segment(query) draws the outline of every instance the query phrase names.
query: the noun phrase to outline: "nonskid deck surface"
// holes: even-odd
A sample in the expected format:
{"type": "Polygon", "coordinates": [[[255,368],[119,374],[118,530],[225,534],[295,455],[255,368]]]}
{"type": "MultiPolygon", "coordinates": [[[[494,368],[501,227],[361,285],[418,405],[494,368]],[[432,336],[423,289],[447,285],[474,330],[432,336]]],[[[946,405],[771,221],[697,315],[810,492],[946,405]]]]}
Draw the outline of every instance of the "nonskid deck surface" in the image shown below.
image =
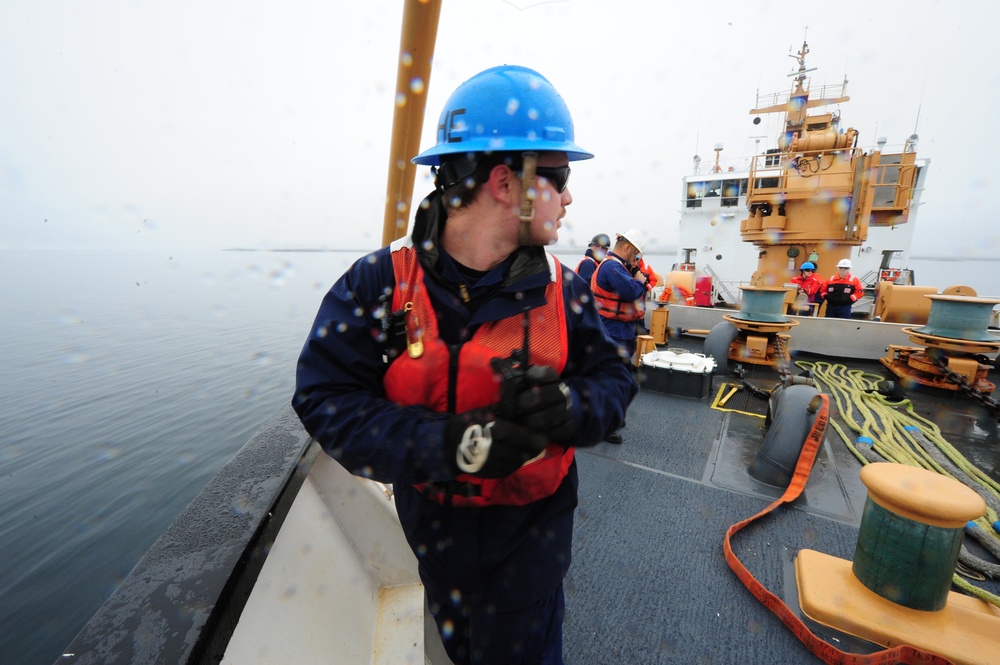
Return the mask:
{"type": "MultiPolygon", "coordinates": [[[[617,663],[785,663],[818,662],[786,627],[750,594],[726,565],[721,547],[727,527],[760,511],[783,492],[753,480],[745,471],[763,439],[762,419],[709,407],[723,377],[715,377],[710,397],[699,400],[641,390],[629,411],[623,445],[604,444],[579,452],[580,498],[574,537],[574,560],[566,581],[565,657],[570,665],[617,663]]],[[[797,551],[806,548],[852,560],[866,491],[858,477],[861,465],[830,430],[803,496],[791,508],[783,507],[734,536],[735,552],[758,580],[797,611],[792,565],[797,551]]],[[[914,398],[918,410],[936,421],[955,446],[995,478],[1000,471],[1000,447],[996,416],[990,416],[981,405],[961,396],[920,394],[914,398]]],[[[852,640],[837,641],[830,631],[819,631],[828,641],[846,650],[865,651],[865,645],[852,640]]],[[[758,374],[750,380],[764,387],[777,379],[758,374]]],[[[878,363],[862,363],[858,367],[879,374],[878,363]]],[[[985,588],[1000,594],[1000,584],[994,582],[985,588]]]]}

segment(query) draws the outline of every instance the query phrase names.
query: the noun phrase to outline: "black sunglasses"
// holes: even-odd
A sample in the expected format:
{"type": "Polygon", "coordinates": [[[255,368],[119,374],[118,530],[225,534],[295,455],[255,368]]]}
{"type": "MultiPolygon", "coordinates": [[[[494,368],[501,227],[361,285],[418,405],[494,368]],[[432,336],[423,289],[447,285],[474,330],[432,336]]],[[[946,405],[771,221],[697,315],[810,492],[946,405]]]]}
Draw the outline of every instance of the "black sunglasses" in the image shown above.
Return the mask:
{"type": "Polygon", "coordinates": [[[567,187],[571,170],[569,166],[553,167],[542,167],[536,167],[536,176],[540,176],[545,178],[551,183],[558,193],[563,193],[567,187]]]}

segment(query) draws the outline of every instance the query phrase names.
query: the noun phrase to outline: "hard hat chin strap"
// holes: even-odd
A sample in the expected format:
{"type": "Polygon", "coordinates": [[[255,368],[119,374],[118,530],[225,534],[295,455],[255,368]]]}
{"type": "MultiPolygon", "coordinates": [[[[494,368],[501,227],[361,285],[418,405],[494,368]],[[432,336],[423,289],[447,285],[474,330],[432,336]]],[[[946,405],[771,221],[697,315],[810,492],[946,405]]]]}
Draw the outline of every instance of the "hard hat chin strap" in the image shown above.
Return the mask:
{"type": "Polygon", "coordinates": [[[531,246],[533,243],[531,239],[531,225],[534,215],[534,201],[536,194],[536,179],[537,153],[527,152],[522,155],[521,197],[519,216],[520,221],[518,237],[520,246],[531,246]]]}

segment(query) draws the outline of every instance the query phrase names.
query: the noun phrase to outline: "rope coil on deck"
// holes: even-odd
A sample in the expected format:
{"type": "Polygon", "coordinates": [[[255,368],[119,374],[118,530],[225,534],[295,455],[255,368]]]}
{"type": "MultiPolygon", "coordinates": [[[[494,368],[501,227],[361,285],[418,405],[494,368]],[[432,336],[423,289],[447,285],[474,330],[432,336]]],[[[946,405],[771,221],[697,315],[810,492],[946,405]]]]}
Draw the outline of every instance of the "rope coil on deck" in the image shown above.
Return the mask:
{"type": "MultiPolygon", "coordinates": [[[[937,425],[916,413],[911,400],[903,398],[894,401],[879,391],[882,377],[857,370],[848,370],[844,365],[825,362],[796,361],[796,366],[810,371],[814,380],[832,399],[840,417],[855,434],[850,434],[832,417],[830,423],[846,446],[864,465],[886,461],[924,468],[952,478],[971,488],[983,498],[987,505],[987,513],[966,527],[966,535],[974,539],[994,556],[1000,559],[1000,484],[968,460],[945,439],[937,425]]],[[[1000,566],[972,555],[963,545],[960,561],[965,566],[996,579],[1000,579],[1000,566]]],[[[952,584],[969,593],[1000,608],[1000,597],[975,586],[955,573],[952,584]]]]}

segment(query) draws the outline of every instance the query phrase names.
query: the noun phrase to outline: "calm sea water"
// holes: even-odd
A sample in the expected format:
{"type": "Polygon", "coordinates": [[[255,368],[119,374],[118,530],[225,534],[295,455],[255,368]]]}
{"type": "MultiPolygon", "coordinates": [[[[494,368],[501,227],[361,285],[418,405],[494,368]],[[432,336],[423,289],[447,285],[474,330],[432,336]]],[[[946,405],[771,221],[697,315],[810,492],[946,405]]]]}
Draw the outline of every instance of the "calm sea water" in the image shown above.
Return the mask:
{"type": "MultiPolygon", "coordinates": [[[[0,252],[0,309],[0,608],[0,664],[50,665],[161,532],[240,447],[292,395],[295,360],[324,292],[362,252],[48,252],[0,252]]],[[[964,261],[917,260],[910,263],[920,284],[968,284],[982,295],[1000,294],[1000,260],[964,261]]],[[[668,270],[674,255],[647,255],[658,271],[668,270]]],[[[583,250],[559,256],[573,266],[583,250]]]]}
{"type": "Polygon", "coordinates": [[[291,398],[295,360],[323,294],[332,282],[362,252],[328,253],[211,252],[163,253],[86,252],[23,252],[0,254],[0,276],[4,285],[0,323],[0,565],[0,664],[51,664],[167,525],[265,421],[291,398]]]}

